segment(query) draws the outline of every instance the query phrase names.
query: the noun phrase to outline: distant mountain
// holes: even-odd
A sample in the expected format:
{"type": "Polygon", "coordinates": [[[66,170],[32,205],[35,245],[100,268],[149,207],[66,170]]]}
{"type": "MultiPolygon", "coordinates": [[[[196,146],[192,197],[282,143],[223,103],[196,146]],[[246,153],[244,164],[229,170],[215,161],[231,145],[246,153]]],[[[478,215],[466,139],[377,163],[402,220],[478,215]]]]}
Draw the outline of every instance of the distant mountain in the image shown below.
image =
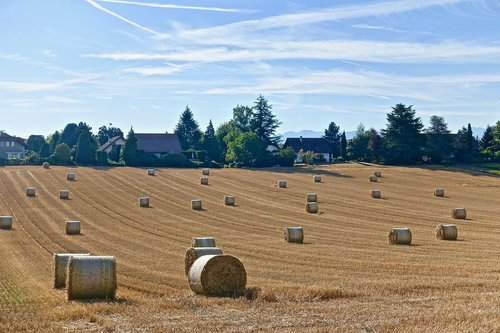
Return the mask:
{"type": "MultiPolygon", "coordinates": [[[[283,142],[288,138],[297,138],[301,136],[305,138],[319,138],[323,136],[324,135],[324,131],[302,130],[298,132],[289,131],[282,134],[282,142],[283,142]]],[[[345,133],[348,140],[353,138],[356,132],[354,131],[349,131],[345,133]]]]}

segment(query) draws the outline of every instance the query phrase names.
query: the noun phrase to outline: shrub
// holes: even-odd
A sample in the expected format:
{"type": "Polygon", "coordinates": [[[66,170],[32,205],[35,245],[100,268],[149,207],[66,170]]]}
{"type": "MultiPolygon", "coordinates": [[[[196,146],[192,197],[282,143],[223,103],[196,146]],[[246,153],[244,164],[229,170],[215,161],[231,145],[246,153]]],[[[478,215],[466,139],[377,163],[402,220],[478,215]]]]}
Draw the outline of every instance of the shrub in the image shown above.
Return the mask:
{"type": "Polygon", "coordinates": [[[205,150],[197,150],[196,152],[195,150],[195,155],[198,160],[202,162],[204,162],[207,158],[207,151],[205,150]]]}
{"type": "Polygon", "coordinates": [[[55,151],[53,155],[51,155],[50,162],[52,164],[63,164],[63,165],[67,164],[71,164],[71,153],[70,149],[68,145],[64,143],[60,143],[62,144],[57,145],[55,151]]]}
{"type": "Polygon", "coordinates": [[[97,164],[100,166],[104,166],[108,165],[108,155],[106,151],[101,151],[97,152],[97,164]]]}
{"type": "Polygon", "coordinates": [[[163,156],[160,160],[160,164],[161,166],[170,167],[197,167],[198,165],[189,160],[185,155],[181,153],[177,154],[178,153],[174,153],[172,154],[168,154],[163,156]]]}

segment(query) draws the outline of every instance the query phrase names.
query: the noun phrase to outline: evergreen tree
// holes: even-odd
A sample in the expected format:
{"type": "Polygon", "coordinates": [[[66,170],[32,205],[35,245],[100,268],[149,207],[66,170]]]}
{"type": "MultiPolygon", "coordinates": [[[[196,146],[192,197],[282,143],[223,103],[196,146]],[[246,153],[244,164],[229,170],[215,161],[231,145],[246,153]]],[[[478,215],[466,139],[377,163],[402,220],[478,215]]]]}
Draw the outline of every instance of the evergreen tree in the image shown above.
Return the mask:
{"type": "Polygon", "coordinates": [[[437,134],[441,135],[444,134],[448,134],[452,133],[448,130],[448,126],[443,117],[432,115],[430,118],[430,123],[429,127],[425,130],[426,133],[431,134],[437,134]]]}
{"type": "Polygon", "coordinates": [[[368,145],[369,139],[366,135],[365,127],[361,123],[357,128],[356,132],[350,143],[348,147],[348,154],[350,159],[359,161],[363,161],[368,162],[369,160],[369,154],[368,145]]]}
{"type": "Polygon", "coordinates": [[[55,149],[58,144],[59,144],[61,136],[59,131],[55,131],[52,135],[50,139],[50,150],[51,154],[55,152],[55,149]]]}
{"type": "Polygon", "coordinates": [[[378,132],[373,128],[370,128],[365,134],[365,136],[368,140],[367,147],[368,145],[368,149],[370,162],[374,163],[378,163],[380,162],[383,149],[382,139],[378,132]]]}
{"type": "Polygon", "coordinates": [[[468,123],[466,140],[467,142],[467,150],[469,154],[472,154],[474,145],[474,141],[473,134],[470,123],[468,123]]]}
{"type": "Polygon", "coordinates": [[[194,119],[193,113],[187,105],[185,111],[181,114],[180,119],[176,126],[175,131],[179,139],[182,148],[185,149],[194,148],[199,144],[201,137],[201,132],[198,124],[194,119]]]}
{"type": "Polygon", "coordinates": [[[428,154],[431,161],[435,163],[440,163],[443,159],[451,154],[453,144],[452,140],[448,126],[443,117],[434,115],[430,117],[430,123],[429,127],[425,130],[427,138],[428,154]]]}
{"type": "Polygon", "coordinates": [[[493,133],[494,127],[488,125],[486,128],[482,138],[480,141],[480,146],[482,150],[487,149],[493,146],[494,142],[494,137],[493,133]]]}
{"type": "Polygon", "coordinates": [[[80,133],[77,144],[76,150],[76,154],[75,159],[77,163],[86,164],[95,164],[96,160],[96,151],[92,136],[90,132],[85,130],[80,133]]]}
{"type": "Polygon", "coordinates": [[[251,120],[253,116],[253,112],[252,108],[248,106],[238,105],[233,109],[233,120],[235,125],[243,132],[251,131],[251,120]]]}
{"type": "Polygon", "coordinates": [[[48,143],[44,143],[41,148],[39,152],[40,157],[42,158],[46,158],[50,156],[51,152],[50,147],[48,143]]]}
{"type": "Polygon", "coordinates": [[[210,160],[221,161],[222,157],[219,142],[215,134],[215,130],[213,126],[211,119],[203,136],[202,143],[202,148],[207,151],[207,154],[210,160]]]}
{"type": "Polygon", "coordinates": [[[45,139],[43,135],[30,135],[27,140],[28,149],[34,152],[39,152],[41,148],[45,143],[45,139]]]}
{"type": "Polygon", "coordinates": [[[279,136],[275,136],[276,129],[280,126],[281,123],[272,112],[272,107],[264,96],[260,95],[259,96],[254,103],[253,109],[253,113],[250,120],[250,128],[258,137],[262,139],[268,144],[276,144],[279,140],[279,136]]]}
{"type": "Polygon", "coordinates": [[[458,161],[463,162],[467,162],[470,160],[470,156],[468,146],[468,132],[467,128],[463,127],[457,132],[457,133],[455,141],[455,147],[454,158],[458,161]]]}
{"type": "Polygon", "coordinates": [[[122,158],[124,161],[126,165],[132,166],[137,164],[137,139],[134,132],[132,126],[126,138],[124,147],[122,153],[122,158]]]}
{"type": "Polygon", "coordinates": [[[340,142],[341,148],[341,157],[345,159],[347,159],[347,141],[345,131],[342,132],[341,140],[341,144],[340,142]]]}
{"type": "Polygon", "coordinates": [[[62,133],[60,138],[59,143],[65,143],[70,149],[74,147],[77,143],[80,131],[79,127],[77,124],[73,123],[68,123],[70,124],[67,124],[62,133]]]}
{"type": "Polygon", "coordinates": [[[341,136],[343,136],[339,133],[340,127],[335,124],[334,122],[330,122],[330,123],[327,129],[325,129],[323,138],[327,141],[329,145],[331,150],[330,153],[331,153],[335,156],[339,156],[341,153],[341,136]]]}

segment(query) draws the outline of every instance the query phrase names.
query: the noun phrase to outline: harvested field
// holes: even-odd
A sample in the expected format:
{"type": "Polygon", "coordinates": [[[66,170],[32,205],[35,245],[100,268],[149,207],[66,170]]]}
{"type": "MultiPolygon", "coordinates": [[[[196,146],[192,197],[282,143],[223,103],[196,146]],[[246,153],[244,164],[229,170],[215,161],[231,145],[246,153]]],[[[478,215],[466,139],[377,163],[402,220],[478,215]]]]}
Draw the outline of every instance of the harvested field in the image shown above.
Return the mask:
{"type": "Polygon", "coordinates": [[[500,330],[500,195],[500,177],[461,171],[398,167],[382,167],[383,176],[377,186],[385,194],[381,200],[373,200],[368,194],[373,185],[366,180],[375,165],[344,164],[317,168],[235,169],[210,169],[213,186],[200,186],[200,169],[160,169],[156,177],[148,177],[146,170],[138,168],[77,168],[78,182],[67,182],[67,167],[0,167],[0,215],[14,216],[13,230],[0,230],[0,331],[58,332],[63,331],[110,332],[116,331],[181,332],[215,331],[228,332],[492,332],[500,330]],[[239,298],[217,298],[194,295],[189,287],[184,268],[185,249],[196,235],[212,235],[224,252],[241,260],[247,273],[247,291],[239,298]],[[116,257],[118,288],[114,302],[67,301],[66,291],[53,289],[52,253],[86,253],[116,257]],[[412,246],[389,246],[387,240],[388,229],[403,225],[412,229],[412,246]],[[307,241],[299,246],[283,242],[283,228],[291,225],[301,225],[307,230],[307,241]],[[435,225],[455,223],[460,230],[458,241],[446,242],[435,240],[435,225]],[[304,194],[315,192],[321,199],[320,214],[308,214],[304,208],[304,194]],[[67,220],[85,221],[84,233],[77,237],[69,237],[62,231],[67,220]],[[467,207],[467,220],[454,220],[449,213],[455,207],[467,207]],[[238,206],[227,207],[220,201],[228,192],[238,198],[238,206]],[[145,210],[137,205],[137,197],[149,196],[155,205],[145,210]],[[71,200],[60,200],[54,193],[65,187],[71,192],[71,200]],[[188,204],[195,197],[203,200],[203,210],[192,210],[188,204]],[[437,198],[431,194],[437,184],[446,189],[446,197],[437,198]],[[36,197],[26,197],[26,187],[36,187],[36,197]],[[277,188],[276,179],[287,181],[287,190],[277,188]],[[312,175],[321,175],[321,183],[311,182],[312,175]]]}

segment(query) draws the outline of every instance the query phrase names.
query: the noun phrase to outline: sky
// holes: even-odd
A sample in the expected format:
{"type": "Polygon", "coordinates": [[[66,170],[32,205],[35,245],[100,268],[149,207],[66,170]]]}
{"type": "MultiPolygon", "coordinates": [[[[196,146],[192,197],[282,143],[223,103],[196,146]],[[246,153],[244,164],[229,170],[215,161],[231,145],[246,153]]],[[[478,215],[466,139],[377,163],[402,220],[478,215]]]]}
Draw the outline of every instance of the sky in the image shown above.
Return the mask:
{"type": "Polygon", "coordinates": [[[282,124],[277,132],[308,130],[323,131],[332,120],[345,131],[355,130],[359,124],[380,129],[386,127],[386,115],[397,102],[412,106],[427,127],[431,115],[443,116],[453,132],[470,122],[473,127],[482,127],[500,120],[500,0],[452,0],[344,1],[310,0],[281,1],[247,0],[230,1],[212,0],[173,1],[163,0],[1,0],[0,8],[0,128],[10,134],[25,137],[31,134],[49,134],[71,122],[87,122],[96,133],[99,127],[111,123],[126,132],[132,126],[136,132],[172,132],[182,112],[188,104],[203,131],[211,118],[215,126],[230,119],[235,105],[252,105],[260,93],[267,98],[282,124]]]}

